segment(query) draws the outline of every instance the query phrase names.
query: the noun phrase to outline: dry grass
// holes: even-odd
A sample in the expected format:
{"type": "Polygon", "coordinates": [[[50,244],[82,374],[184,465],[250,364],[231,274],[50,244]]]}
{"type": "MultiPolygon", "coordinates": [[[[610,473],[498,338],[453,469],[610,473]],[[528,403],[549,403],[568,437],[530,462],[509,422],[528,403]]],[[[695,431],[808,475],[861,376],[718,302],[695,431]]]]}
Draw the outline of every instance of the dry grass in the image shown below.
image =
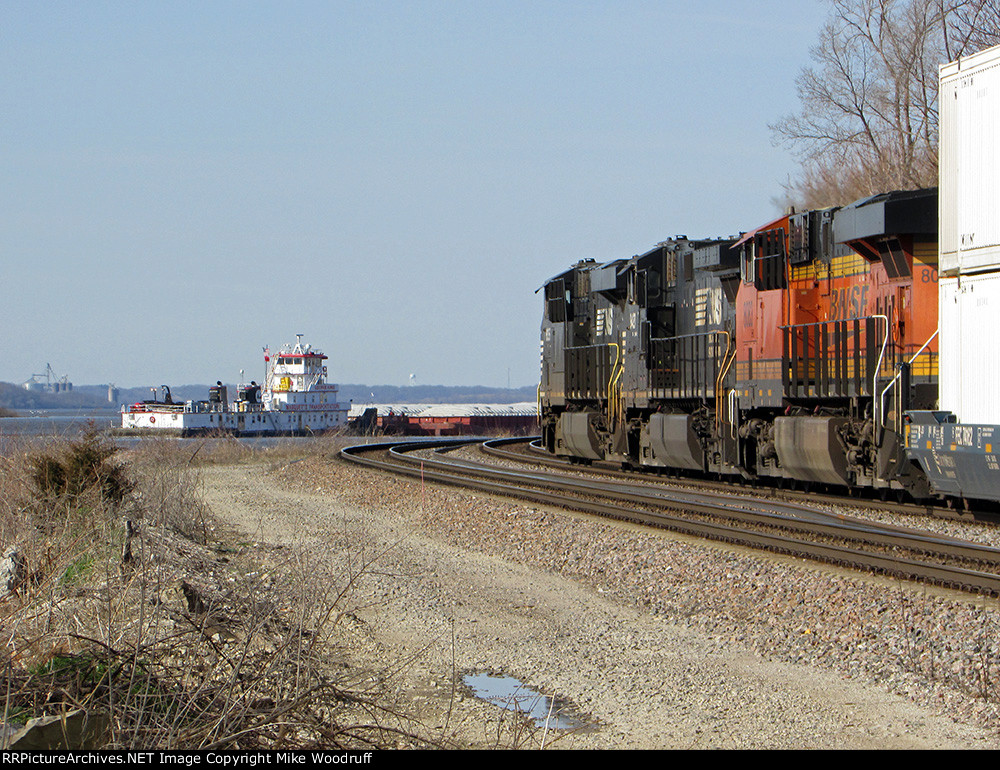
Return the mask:
{"type": "MultiPolygon", "coordinates": [[[[4,549],[15,544],[29,567],[30,577],[17,591],[0,598],[0,634],[7,685],[3,721],[16,723],[82,708],[108,725],[99,742],[105,747],[257,749],[327,747],[357,748],[433,745],[407,720],[382,704],[344,667],[331,660],[332,636],[345,616],[346,597],[358,574],[344,574],[303,552],[281,552],[268,570],[259,569],[260,551],[225,545],[198,493],[197,462],[232,462],[262,455],[284,461],[303,452],[302,443],[251,450],[234,441],[144,442],[123,464],[101,443],[82,451],[80,441],[49,440],[6,444],[0,481],[0,535],[4,549]],[[82,453],[98,466],[89,484],[65,483],[53,468],[82,453]],[[109,492],[108,477],[121,483],[109,492]]],[[[309,451],[328,451],[319,444],[309,451]]]]}

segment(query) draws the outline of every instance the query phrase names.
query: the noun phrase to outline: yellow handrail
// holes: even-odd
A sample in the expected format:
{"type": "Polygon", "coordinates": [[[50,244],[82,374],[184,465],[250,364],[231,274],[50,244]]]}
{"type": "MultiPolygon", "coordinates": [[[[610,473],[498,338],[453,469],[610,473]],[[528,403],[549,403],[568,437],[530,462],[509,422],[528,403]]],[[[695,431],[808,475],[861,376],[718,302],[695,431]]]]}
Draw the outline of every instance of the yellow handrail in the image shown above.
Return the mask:
{"type": "Polygon", "coordinates": [[[616,357],[610,372],[607,386],[608,400],[608,417],[609,427],[612,431],[615,429],[620,413],[624,411],[623,401],[619,398],[615,398],[615,385],[623,372],[623,366],[620,346],[616,343],[606,343],[615,349],[616,357]],[[621,363],[621,369],[618,368],[621,363]]]}

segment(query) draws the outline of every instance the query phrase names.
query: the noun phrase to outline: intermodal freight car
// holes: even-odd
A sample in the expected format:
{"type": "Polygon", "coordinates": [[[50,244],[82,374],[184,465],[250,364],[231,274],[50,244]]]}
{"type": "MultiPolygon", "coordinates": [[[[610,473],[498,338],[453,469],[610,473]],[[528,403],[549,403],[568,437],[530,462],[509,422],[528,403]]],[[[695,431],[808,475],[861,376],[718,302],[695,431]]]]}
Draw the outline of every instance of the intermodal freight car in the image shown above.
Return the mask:
{"type": "Polygon", "coordinates": [[[927,475],[935,491],[953,498],[1000,499],[1000,401],[997,391],[1000,380],[1000,197],[1000,47],[996,47],[941,67],[939,180],[940,188],[940,248],[939,341],[941,352],[941,376],[938,409],[909,413],[908,454],[927,475]]]}

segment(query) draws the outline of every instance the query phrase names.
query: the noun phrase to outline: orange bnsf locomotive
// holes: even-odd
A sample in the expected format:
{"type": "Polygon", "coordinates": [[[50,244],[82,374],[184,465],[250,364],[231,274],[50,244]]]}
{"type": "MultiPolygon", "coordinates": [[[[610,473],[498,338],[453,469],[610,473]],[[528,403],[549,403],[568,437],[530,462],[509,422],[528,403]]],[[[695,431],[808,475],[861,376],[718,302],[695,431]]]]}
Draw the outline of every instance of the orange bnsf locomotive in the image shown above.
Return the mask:
{"type": "Polygon", "coordinates": [[[842,208],[789,214],[733,240],[692,240],[682,235],[664,242],[645,254],[604,264],[583,261],[545,283],[539,406],[543,442],[550,452],[583,461],[610,460],[634,467],[667,468],[757,479],[764,478],[929,495],[931,491],[919,466],[907,459],[904,416],[908,410],[934,410],[937,398],[937,190],[882,194],[842,208]]]}

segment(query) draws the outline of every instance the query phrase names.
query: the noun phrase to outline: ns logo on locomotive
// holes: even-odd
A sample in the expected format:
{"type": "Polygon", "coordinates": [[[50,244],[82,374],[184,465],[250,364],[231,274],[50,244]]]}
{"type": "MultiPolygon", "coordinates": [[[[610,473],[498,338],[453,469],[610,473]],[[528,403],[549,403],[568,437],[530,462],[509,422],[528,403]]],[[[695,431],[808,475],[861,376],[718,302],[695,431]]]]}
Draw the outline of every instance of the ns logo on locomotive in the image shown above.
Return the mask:
{"type": "Polygon", "coordinates": [[[750,479],[775,478],[929,498],[1000,501],[1000,403],[995,395],[1000,373],[1000,151],[1000,47],[941,68],[940,188],[878,195],[838,208],[787,214],[734,240],[669,239],[642,255],[601,264],[585,259],[544,285],[539,409],[543,441],[549,452],[583,461],[609,460],[636,467],[682,469],[750,479]]]}

